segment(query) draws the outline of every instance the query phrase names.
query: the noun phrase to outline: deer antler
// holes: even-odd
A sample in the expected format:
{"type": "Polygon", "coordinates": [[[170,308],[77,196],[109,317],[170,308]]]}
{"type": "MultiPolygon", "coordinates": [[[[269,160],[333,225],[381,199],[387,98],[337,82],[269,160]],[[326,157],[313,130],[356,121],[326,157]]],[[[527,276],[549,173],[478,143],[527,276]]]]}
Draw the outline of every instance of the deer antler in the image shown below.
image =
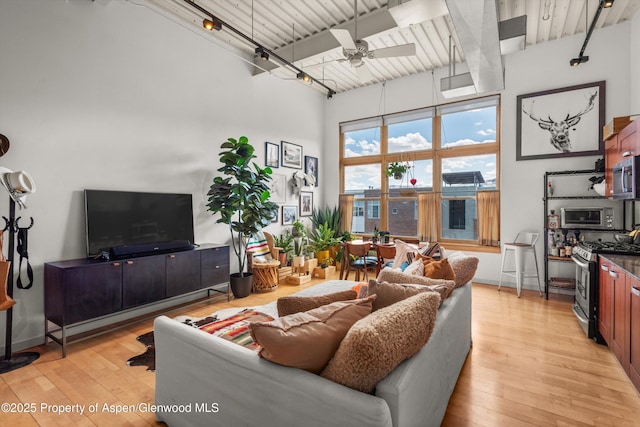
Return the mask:
{"type": "Polygon", "coordinates": [[[549,119],[547,120],[536,117],[533,111],[533,108],[535,101],[531,101],[531,107],[530,112],[526,110],[525,106],[523,104],[522,109],[523,113],[530,117],[530,118],[538,123],[540,127],[544,129],[548,129],[548,125],[553,124],[553,120],[549,117],[549,119]]]}
{"type": "Polygon", "coordinates": [[[573,126],[579,122],[581,117],[593,109],[595,105],[594,101],[599,92],[596,91],[590,96],[587,107],[582,111],[572,116],[568,114],[565,120],[568,126],[573,126]]]}

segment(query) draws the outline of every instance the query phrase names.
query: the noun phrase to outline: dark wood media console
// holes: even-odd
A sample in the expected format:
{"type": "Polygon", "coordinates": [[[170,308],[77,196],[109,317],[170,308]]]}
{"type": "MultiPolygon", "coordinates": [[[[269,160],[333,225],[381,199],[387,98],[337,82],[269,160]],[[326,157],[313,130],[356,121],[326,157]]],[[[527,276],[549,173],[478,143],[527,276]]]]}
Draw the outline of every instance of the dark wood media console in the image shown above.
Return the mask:
{"type": "Polygon", "coordinates": [[[101,261],[82,259],[45,263],[45,338],[50,338],[62,346],[62,356],[66,357],[66,345],[68,329],[81,324],[121,313],[199,290],[213,291],[226,294],[229,300],[229,246],[206,244],[192,250],[108,261],[101,261]],[[226,291],[213,288],[227,283],[226,291]],[[58,327],[54,330],[49,329],[50,322],[58,327]]]}

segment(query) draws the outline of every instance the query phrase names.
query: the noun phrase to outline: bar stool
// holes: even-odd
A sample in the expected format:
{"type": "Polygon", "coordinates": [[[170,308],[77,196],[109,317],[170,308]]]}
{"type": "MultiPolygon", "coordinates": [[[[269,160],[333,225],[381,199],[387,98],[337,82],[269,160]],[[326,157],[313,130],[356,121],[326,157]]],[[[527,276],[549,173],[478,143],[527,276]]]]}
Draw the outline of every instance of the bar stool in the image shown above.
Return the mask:
{"type": "Polygon", "coordinates": [[[537,278],[540,295],[542,295],[535,245],[539,237],[539,233],[523,232],[519,232],[512,243],[503,243],[503,254],[502,258],[500,279],[498,289],[500,290],[503,275],[511,276],[516,278],[516,287],[518,297],[520,297],[523,280],[526,278],[537,278]],[[535,275],[525,273],[525,254],[532,253],[535,266],[535,275]],[[515,260],[515,270],[505,270],[505,260],[509,251],[513,251],[515,260]]]}

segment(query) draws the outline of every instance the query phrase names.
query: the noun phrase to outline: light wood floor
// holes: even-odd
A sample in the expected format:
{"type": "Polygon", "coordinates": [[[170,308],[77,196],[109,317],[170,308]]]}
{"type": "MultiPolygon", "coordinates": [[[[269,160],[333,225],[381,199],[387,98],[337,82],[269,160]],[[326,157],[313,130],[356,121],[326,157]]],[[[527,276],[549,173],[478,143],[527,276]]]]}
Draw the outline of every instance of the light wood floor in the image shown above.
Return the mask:
{"type": "MultiPolygon", "coordinates": [[[[546,301],[535,292],[523,291],[523,297],[518,300],[513,289],[504,289],[500,292],[493,286],[473,284],[473,346],[452,396],[444,422],[445,426],[626,426],[640,426],[640,397],[608,349],[586,338],[573,315],[568,302],[555,300],[546,301]]],[[[103,410],[104,405],[153,404],[155,375],[141,367],[128,367],[125,362],[128,358],[143,352],[144,347],[134,338],[152,328],[152,318],[72,344],[68,347],[67,358],[62,359],[57,343],[35,348],[43,355],[31,365],[0,376],[0,403],[15,403],[11,409],[21,409],[19,403],[36,404],[33,413],[14,413],[0,412],[0,426],[139,426],[156,425],[153,414],[141,411],[117,415],[103,410]],[[56,414],[53,408],[40,405],[84,405],[86,413],[71,412],[56,414]],[[88,413],[89,404],[99,406],[96,413],[88,413]]],[[[299,287],[281,285],[277,291],[269,294],[257,294],[227,303],[225,298],[217,297],[168,313],[171,317],[182,315],[203,316],[223,308],[261,305],[279,297],[320,282],[316,280],[310,284],[299,287]]]]}

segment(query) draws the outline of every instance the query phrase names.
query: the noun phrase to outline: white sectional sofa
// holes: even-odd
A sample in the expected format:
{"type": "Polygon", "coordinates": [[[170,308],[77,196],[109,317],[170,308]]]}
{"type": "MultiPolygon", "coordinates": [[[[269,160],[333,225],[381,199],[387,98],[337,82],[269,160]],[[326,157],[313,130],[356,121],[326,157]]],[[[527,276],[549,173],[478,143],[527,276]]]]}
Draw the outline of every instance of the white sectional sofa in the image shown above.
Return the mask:
{"type": "MultiPolygon", "coordinates": [[[[440,426],[450,398],[471,345],[471,282],[453,291],[452,295],[444,301],[438,311],[435,327],[429,341],[417,354],[401,363],[392,373],[378,384],[374,395],[356,391],[304,370],[282,366],[260,358],[257,353],[164,316],[158,317],[154,325],[156,350],[156,418],[172,427],[205,426],[303,426],[307,427],[346,426],[360,427],[365,426],[407,427],[412,426],[440,426]]],[[[333,280],[302,290],[297,295],[320,295],[351,288],[356,282],[333,280]]],[[[255,309],[277,316],[276,302],[255,309]]]]}

